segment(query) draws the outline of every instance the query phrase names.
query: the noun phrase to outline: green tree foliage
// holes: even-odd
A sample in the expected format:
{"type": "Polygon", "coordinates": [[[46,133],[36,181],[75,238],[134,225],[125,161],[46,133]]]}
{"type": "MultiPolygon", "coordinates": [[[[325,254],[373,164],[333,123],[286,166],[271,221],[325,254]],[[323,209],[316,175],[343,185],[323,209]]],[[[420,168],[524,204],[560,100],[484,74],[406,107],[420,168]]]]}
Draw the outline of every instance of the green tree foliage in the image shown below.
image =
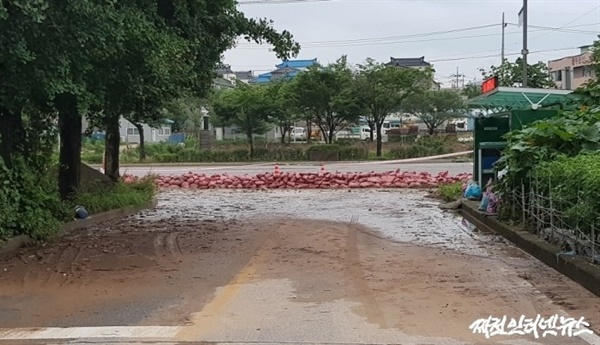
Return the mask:
{"type": "MultiPolygon", "coordinates": [[[[518,87],[522,85],[523,79],[523,74],[522,59],[518,57],[514,63],[512,63],[506,60],[499,66],[491,66],[490,70],[479,69],[483,77],[488,78],[494,76],[498,76],[499,86],[508,87],[518,87]]],[[[529,64],[527,69],[528,77],[527,87],[531,88],[554,88],[555,84],[550,76],[547,65],[543,62],[539,62],[535,64],[529,64]]]]}
{"type": "Polygon", "coordinates": [[[161,111],[163,117],[174,121],[171,127],[173,132],[192,132],[196,133],[203,128],[202,123],[203,112],[207,110],[208,106],[208,100],[199,98],[191,95],[187,95],[167,103],[161,111]]]}
{"type": "MultiPolygon", "coordinates": [[[[563,111],[555,117],[537,121],[523,129],[510,132],[507,136],[508,145],[497,165],[497,170],[505,170],[507,174],[498,182],[497,189],[501,195],[510,195],[511,191],[525,189],[526,194],[532,187],[541,192],[548,192],[548,174],[552,174],[553,188],[553,193],[560,193],[563,199],[571,203],[580,191],[578,186],[583,186],[573,169],[579,169],[588,181],[592,178],[586,175],[591,172],[597,173],[596,165],[585,167],[579,164],[590,160],[590,157],[578,159],[579,155],[597,153],[600,149],[600,112],[597,108],[581,111],[563,111]],[[529,185],[531,180],[535,181],[540,175],[544,179],[534,186],[529,185]],[[560,174],[555,172],[564,169],[560,174]],[[566,194],[570,194],[570,198],[566,198],[566,194]]],[[[520,214],[510,214],[511,208],[509,204],[504,210],[504,217],[518,218],[520,214]]],[[[593,178],[598,181],[598,175],[593,178]]]]}
{"type": "Polygon", "coordinates": [[[382,127],[384,122],[388,116],[402,109],[403,102],[412,95],[424,93],[431,87],[431,82],[433,78],[433,71],[429,70],[424,71],[416,69],[403,68],[399,68],[378,63],[371,59],[367,59],[366,64],[360,66],[358,73],[353,83],[355,97],[364,109],[370,128],[376,130],[377,138],[377,156],[382,157],[382,127]]]}
{"type": "Polygon", "coordinates": [[[596,107],[600,105],[600,41],[595,41],[593,46],[591,59],[593,62],[592,67],[595,72],[595,77],[593,78],[587,83],[575,90],[574,94],[578,96],[574,102],[587,107],[596,107]]]}
{"type": "Polygon", "coordinates": [[[336,62],[324,67],[320,66],[313,66],[307,71],[301,73],[293,80],[294,106],[301,113],[312,113],[314,121],[323,133],[327,143],[333,143],[335,135],[339,130],[349,124],[357,121],[362,112],[361,103],[354,97],[353,80],[353,73],[348,65],[346,56],[342,56],[336,62]]]}
{"type": "Polygon", "coordinates": [[[405,109],[419,118],[427,127],[430,135],[434,134],[435,130],[452,118],[465,115],[466,106],[460,94],[453,90],[443,90],[435,91],[429,90],[424,92],[414,94],[405,101],[405,109]]]}
{"type": "Polygon", "coordinates": [[[270,124],[274,119],[277,114],[279,109],[274,97],[270,93],[270,88],[261,86],[252,86],[241,84],[233,90],[226,90],[219,93],[214,97],[211,103],[211,119],[214,125],[220,127],[234,126],[246,135],[250,149],[250,153],[251,159],[254,155],[254,136],[264,134],[271,128],[270,124]]]}
{"type": "Polygon", "coordinates": [[[286,136],[291,135],[291,130],[294,125],[294,123],[302,117],[291,105],[294,101],[295,97],[293,85],[290,81],[277,81],[264,86],[267,87],[269,96],[273,98],[273,102],[276,107],[276,111],[273,120],[275,125],[279,127],[281,135],[280,139],[281,143],[285,143],[286,136]]]}
{"type": "MultiPolygon", "coordinates": [[[[118,119],[127,116],[137,124],[162,121],[164,104],[188,94],[200,98],[209,92],[214,75],[214,69],[221,59],[223,52],[232,47],[240,36],[247,40],[272,43],[277,57],[284,59],[296,55],[300,48],[288,31],[277,32],[269,20],[246,18],[238,9],[235,0],[138,0],[132,1],[94,0],[61,1],[39,0],[3,0],[0,4],[0,104],[0,155],[2,159],[0,181],[35,181],[29,176],[46,176],[49,169],[49,149],[57,138],[54,129],[58,126],[60,137],[59,189],[62,199],[73,199],[79,187],[82,125],[82,118],[86,117],[91,125],[107,130],[106,148],[107,174],[114,180],[118,179],[119,137],[118,119]]],[[[41,192],[24,182],[4,184],[2,195],[10,195],[16,210],[26,210],[21,206],[27,200],[27,209],[47,208],[44,193],[54,195],[52,190],[41,192]]],[[[47,216],[38,212],[36,221],[47,216]]]]}
{"type": "Polygon", "coordinates": [[[467,97],[469,99],[474,98],[482,94],[482,90],[480,86],[476,85],[473,83],[468,83],[462,91],[463,95],[467,97]]]}

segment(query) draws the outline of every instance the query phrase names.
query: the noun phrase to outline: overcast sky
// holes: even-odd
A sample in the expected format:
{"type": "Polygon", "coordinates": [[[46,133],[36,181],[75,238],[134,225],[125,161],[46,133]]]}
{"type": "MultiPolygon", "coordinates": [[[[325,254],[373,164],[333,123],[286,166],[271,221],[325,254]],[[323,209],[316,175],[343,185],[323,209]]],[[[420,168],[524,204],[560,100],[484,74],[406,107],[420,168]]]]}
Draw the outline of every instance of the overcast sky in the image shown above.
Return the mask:
{"type": "MultiPolygon", "coordinates": [[[[502,12],[505,12],[506,20],[505,50],[508,58],[513,61],[520,54],[522,45],[522,28],[517,27],[519,13],[523,0],[290,0],[239,0],[240,8],[248,17],[262,17],[272,19],[277,30],[289,30],[303,47],[297,59],[316,59],[325,65],[345,54],[351,63],[359,63],[370,57],[381,62],[387,62],[392,57],[423,57],[434,65],[437,80],[445,87],[451,87],[450,76],[458,70],[467,80],[480,79],[479,67],[487,68],[500,62],[502,12]]],[[[579,53],[577,47],[592,43],[600,32],[600,0],[529,0],[529,62],[550,60],[579,53]],[[538,27],[556,28],[544,29],[538,27]]],[[[266,45],[261,46],[242,41],[237,47],[225,53],[225,63],[230,64],[234,70],[253,70],[257,74],[272,70],[279,61],[266,45]]]]}

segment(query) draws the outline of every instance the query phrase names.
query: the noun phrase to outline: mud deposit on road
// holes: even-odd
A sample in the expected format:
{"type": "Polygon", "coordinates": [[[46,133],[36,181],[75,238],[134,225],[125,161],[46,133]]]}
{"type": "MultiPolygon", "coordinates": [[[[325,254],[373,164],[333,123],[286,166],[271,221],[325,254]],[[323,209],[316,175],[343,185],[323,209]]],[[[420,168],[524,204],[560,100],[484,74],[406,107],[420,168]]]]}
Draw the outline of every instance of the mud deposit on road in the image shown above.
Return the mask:
{"type": "MultiPolygon", "coordinates": [[[[172,191],[161,194],[157,208],[126,219],[105,223],[36,248],[27,248],[0,260],[0,324],[5,327],[116,325],[189,325],[180,338],[212,341],[309,341],[352,342],[357,341],[411,343],[458,340],[469,342],[484,341],[483,337],[470,334],[468,327],[474,320],[491,315],[514,317],[556,314],[561,309],[576,317],[585,316],[597,332],[600,324],[600,299],[497,237],[472,231],[455,216],[438,210],[436,201],[423,198],[424,193],[408,191],[281,191],[251,192],[216,190],[212,191],[172,191]]],[[[527,344],[569,344],[560,338],[534,341],[529,335],[527,344]]]]}

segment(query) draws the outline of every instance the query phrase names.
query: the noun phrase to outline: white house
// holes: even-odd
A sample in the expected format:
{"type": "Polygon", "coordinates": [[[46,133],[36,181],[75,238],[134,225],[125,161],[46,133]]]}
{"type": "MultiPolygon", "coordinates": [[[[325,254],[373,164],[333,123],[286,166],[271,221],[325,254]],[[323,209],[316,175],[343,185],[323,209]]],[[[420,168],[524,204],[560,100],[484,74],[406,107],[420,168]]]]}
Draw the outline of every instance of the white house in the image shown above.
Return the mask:
{"type": "MultiPolygon", "coordinates": [[[[168,141],[171,134],[171,126],[174,122],[170,120],[165,120],[165,123],[158,128],[153,128],[146,124],[142,125],[144,133],[144,141],[147,143],[168,141]]],[[[130,122],[123,117],[121,117],[119,121],[121,141],[129,143],[139,143],[140,139],[139,130],[130,122]]],[[[82,132],[86,132],[89,126],[85,116],[82,121],[82,132]]]]}
{"type": "MultiPolygon", "coordinates": [[[[153,128],[146,124],[142,124],[144,139],[144,143],[152,143],[168,141],[171,134],[171,125],[175,122],[167,119],[159,128],[153,128]]],[[[119,122],[120,128],[120,134],[122,142],[140,144],[140,134],[138,128],[134,124],[122,117],[119,122]]]]}

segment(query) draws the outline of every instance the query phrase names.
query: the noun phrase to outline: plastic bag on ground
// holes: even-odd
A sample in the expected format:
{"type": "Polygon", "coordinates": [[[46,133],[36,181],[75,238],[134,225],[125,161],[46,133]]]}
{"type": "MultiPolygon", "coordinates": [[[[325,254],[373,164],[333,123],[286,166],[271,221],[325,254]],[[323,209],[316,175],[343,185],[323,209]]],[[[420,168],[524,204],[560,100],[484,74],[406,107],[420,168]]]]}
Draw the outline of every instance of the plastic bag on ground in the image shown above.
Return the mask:
{"type": "Polygon", "coordinates": [[[481,189],[477,183],[473,181],[469,181],[469,184],[468,184],[464,194],[464,197],[471,200],[478,200],[482,197],[482,193],[481,189]]]}
{"type": "Polygon", "coordinates": [[[483,196],[479,207],[479,211],[487,212],[489,201],[489,193],[485,192],[483,196]]]}
{"type": "Polygon", "coordinates": [[[497,211],[498,205],[500,201],[498,197],[495,193],[491,192],[489,194],[489,201],[488,203],[486,212],[489,213],[493,214],[497,213],[497,211]]]}

